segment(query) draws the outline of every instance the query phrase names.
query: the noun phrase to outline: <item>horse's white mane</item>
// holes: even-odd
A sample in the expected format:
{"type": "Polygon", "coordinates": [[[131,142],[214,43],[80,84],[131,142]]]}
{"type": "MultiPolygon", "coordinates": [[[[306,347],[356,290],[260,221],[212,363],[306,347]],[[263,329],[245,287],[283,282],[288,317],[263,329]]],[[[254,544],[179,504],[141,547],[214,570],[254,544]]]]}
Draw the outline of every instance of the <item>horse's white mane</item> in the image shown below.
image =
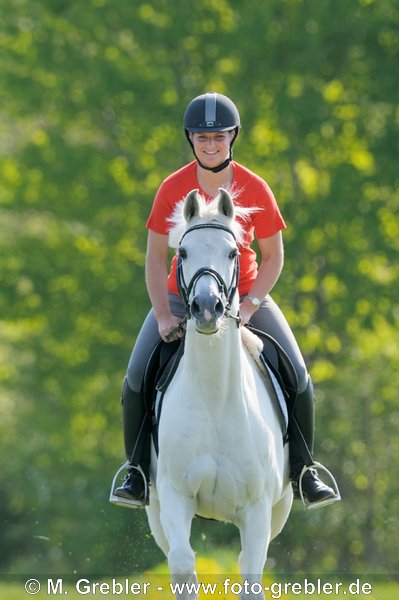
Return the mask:
{"type": "MultiPolygon", "coordinates": [[[[169,232],[169,246],[173,248],[177,248],[183,235],[188,228],[193,225],[204,222],[218,222],[230,228],[233,232],[236,238],[238,244],[243,244],[245,232],[243,225],[236,219],[238,217],[244,220],[248,219],[250,215],[260,209],[257,207],[250,208],[234,205],[235,218],[232,219],[220,213],[218,206],[220,194],[208,202],[205,197],[198,193],[199,210],[199,214],[188,222],[184,215],[184,211],[185,197],[177,204],[172,217],[168,219],[171,225],[169,232]]],[[[233,201],[238,194],[228,192],[233,201]]]]}

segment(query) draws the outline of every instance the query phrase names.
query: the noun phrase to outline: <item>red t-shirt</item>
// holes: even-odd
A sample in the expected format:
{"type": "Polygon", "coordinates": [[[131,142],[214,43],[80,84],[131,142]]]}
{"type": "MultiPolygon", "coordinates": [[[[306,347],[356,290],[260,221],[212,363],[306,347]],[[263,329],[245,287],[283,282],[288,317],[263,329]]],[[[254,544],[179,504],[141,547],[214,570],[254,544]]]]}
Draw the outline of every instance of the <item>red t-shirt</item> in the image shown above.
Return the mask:
{"type": "MultiPolygon", "coordinates": [[[[243,223],[246,234],[244,244],[239,246],[240,254],[240,271],[239,290],[240,296],[248,293],[257,275],[258,267],[256,260],[256,254],[250,246],[254,239],[254,234],[258,238],[269,238],[286,227],[273,194],[267,183],[258,176],[238,163],[232,161],[233,175],[233,182],[231,188],[235,194],[234,202],[240,206],[262,208],[243,223]]],[[[167,235],[171,226],[168,220],[172,215],[176,205],[182,199],[193,189],[199,189],[201,194],[210,200],[210,197],[201,190],[197,178],[197,162],[193,161],[174,173],[164,180],[157,192],[147,224],[147,228],[159,234],[167,235]]],[[[168,290],[177,295],[179,294],[176,282],[176,255],[172,261],[171,268],[168,279],[168,290]]]]}

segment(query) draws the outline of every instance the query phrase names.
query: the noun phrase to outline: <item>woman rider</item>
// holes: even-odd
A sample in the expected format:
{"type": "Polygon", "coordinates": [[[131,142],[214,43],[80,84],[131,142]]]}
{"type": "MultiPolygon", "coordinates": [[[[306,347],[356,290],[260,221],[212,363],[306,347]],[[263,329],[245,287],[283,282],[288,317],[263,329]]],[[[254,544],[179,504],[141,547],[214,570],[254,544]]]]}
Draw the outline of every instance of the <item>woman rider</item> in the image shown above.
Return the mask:
{"type": "MultiPolygon", "coordinates": [[[[312,383],[293,333],[279,308],[269,295],[281,272],[283,265],[282,231],[285,225],[272,192],[265,181],[232,159],[232,148],[240,129],[240,118],[237,108],[228,97],[210,91],[193,99],[184,113],[184,131],[195,156],[195,160],[172,174],[162,183],[156,195],[150,216],[147,223],[148,235],[146,262],[146,283],[152,307],[137,338],[128,366],[122,393],[124,437],[126,456],[130,459],[144,418],[143,375],[150,355],[160,337],[166,342],[184,335],[179,324],[185,313],[185,308],[176,286],[176,259],[173,258],[171,271],[168,277],[168,221],[177,203],[196,187],[207,198],[213,198],[221,187],[233,192],[235,202],[241,205],[259,208],[246,224],[246,241],[240,248],[240,314],[243,324],[248,323],[275,338],[291,359],[297,374],[298,388],[295,416],[309,448],[313,449],[314,427],[314,395],[312,383]],[[255,234],[259,245],[261,260],[258,268],[255,253],[250,246],[255,234]]],[[[115,490],[115,495],[126,499],[137,505],[145,505],[145,483],[142,475],[150,473],[148,452],[143,452],[138,464],[131,464],[122,486],[115,490]]],[[[311,468],[303,476],[302,491],[307,503],[324,505],[337,499],[335,492],[321,481],[316,470],[311,468]]],[[[299,479],[304,463],[296,439],[290,439],[290,474],[295,496],[299,495],[299,479]]]]}

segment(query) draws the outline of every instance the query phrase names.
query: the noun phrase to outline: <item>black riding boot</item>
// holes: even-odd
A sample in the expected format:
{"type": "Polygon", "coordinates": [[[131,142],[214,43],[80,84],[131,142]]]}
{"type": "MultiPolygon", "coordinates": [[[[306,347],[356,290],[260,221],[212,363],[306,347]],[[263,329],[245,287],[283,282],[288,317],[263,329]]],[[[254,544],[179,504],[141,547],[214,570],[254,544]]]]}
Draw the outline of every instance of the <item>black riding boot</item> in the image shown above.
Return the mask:
{"type": "MultiPolygon", "coordinates": [[[[315,420],[314,393],[313,383],[309,376],[308,387],[297,396],[294,412],[294,415],[311,454],[313,453],[315,420]]],[[[313,468],[305,472],[302,481],[302,493],[308,504],[320,504],[325,503],[336,498],[336,494],[333,489],[323,483],[318,476],[317,470],[313,468]]],[[[305,464],[305,460],[302,455],[300,447],[293,433],[290,434],[290,462],[291,478],[294,494],[294,498],[300,498],[299,485],[299,481],[301,473],[305,464]]]]}
{"type": "Polygon", "coordinates": [[[137,506],[144,506],[146,502],[145,491],[147,486],[143,476],[149,481],[150,454],[150,435],[149,428],[147,424],[146,413],[143,394],[135,392],[129,387],[127,378],[125,378],[122,391],[122,406],[123,428],[125,451],[127,459],[130,463],[136,444],[141,445],[141,450],[138,454],[135,464],[131,463],[122,485],[115,490],[114,495],[137,502],[137,506]]]}

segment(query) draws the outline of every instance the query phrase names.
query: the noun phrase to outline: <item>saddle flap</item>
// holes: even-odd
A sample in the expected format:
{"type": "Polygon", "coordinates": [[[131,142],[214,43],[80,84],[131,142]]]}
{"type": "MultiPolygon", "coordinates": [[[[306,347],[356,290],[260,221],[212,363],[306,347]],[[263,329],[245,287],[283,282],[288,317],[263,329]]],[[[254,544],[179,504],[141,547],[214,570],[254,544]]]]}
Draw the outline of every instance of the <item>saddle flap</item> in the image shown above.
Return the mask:
{"type": "Polygon", "coordinates": [[[281,378],[276,376],[274,369],[270,367],[270,364],[262,353],[259,358],[264,371],[264,376],[268,379],[273,391],[272,397],[279,416],[283,434],[284,443],[288,442],[288,426],[289,420],[287,404],[287,396],[281,382],[281,378]]]}
{"type": "Polygon", "coordinates": [[[143,388],[145,404],[147,413],[152,414],[157,391],[165,391],[172,377],[180,359],[184,349],[184,342],[181,340],[166,343],[161,338],[156,344],[150,356],[144,375],[143,388]]]}
{"type": "Polygon", "coordinates": [[[247,328],[260,338],[263,344],[263,349],[262,354],[268,365],[272,370],[285,394],[289,410],[293,412],[298,391],[298,380],[296,372],[291,360],[285,351],[275,339],[268,334],[251,327],[247,328]]]}

